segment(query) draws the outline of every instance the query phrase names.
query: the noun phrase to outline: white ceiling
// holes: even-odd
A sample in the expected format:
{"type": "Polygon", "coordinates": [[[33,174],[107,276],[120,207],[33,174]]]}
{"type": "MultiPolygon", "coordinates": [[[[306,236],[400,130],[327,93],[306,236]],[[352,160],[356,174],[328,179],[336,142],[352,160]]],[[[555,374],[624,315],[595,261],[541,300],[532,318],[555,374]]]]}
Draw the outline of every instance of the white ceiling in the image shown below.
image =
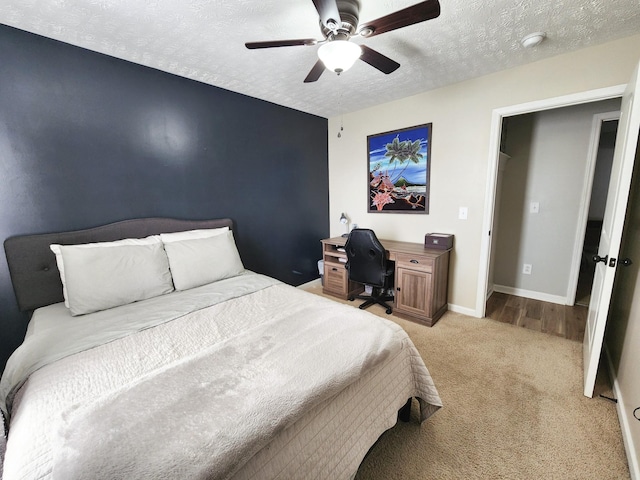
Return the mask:
{"type": "MultiPolygon", "coordinates": [[[[89,49],[327,118],[563,53],[640,33],[640,0],[440,0],[442,14],[436,19],[366,39],[359,37],[351,40],[364,44],[401,63],[401,68],[387,76],[361,61],[340,76],[326,70],[317,82],[305,84],[303,80],[316,61],[317,45],[248,50],[243,42],[305,38],[321,38],[317,13],[311,0],[3,0],[0,5],[0,22],[15,27],[89,49]],[[537,30],[547,32],[548,39],[535,49],[525,49],[519,44],[522,37],[537,30]]],[[[414,4],[419,0],[361,0],[360,24],[414,4]]]]}

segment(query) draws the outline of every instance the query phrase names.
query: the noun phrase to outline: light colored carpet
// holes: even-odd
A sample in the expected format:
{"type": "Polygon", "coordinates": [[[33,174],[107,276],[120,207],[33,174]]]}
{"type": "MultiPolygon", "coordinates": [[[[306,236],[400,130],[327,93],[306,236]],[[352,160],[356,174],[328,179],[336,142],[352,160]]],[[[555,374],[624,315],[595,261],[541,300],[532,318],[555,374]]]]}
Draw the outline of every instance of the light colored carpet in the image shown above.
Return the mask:
{"type": "MultiPolygon", "coordinates": [[[[582,395],[582,344],[568,340],[487,319],[480,319],[447,312],[433,328],[425,327],[384,313],[384,309],[374,306],[367,310],[397,322],[406,330],[423,357],[445,406],[422,425],[417,424],[417,406],[414,400],[411,422],[398,424],[382,436],[366,457],[359,470],[356,480],[431,479],[630,479],[615,404],[600,398],[588,399],[582,395]]],[[[313,293],[322,294],[318,282],[302,287],[313,293]]]]}

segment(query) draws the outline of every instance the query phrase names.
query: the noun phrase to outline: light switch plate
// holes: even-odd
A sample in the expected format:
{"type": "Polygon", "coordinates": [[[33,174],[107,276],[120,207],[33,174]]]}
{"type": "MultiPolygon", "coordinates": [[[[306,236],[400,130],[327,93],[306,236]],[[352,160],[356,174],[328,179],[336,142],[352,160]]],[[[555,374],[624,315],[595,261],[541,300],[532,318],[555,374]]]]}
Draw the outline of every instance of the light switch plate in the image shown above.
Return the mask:
{"type": "Polygon", "coordinates": [[[466,220],[468,216],[468,208],[466,207],[460,207],[459,210],[459,219],[464,220],[466,220]]]}

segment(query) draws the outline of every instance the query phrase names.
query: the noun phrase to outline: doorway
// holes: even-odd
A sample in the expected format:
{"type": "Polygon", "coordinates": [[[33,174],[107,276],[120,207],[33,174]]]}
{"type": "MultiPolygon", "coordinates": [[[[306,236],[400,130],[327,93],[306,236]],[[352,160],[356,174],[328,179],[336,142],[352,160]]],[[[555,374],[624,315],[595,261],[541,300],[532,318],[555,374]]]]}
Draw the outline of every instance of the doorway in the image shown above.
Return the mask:
{"type": "Polygon", "coordinates": [[[612,87],[494,110],[492,115],[487,186],[482,238],[476,311],[482,317],[485,313],[487,288],[489,284],[488,276],[492,241],[491,230],[495,202],[500,136],[503,118],[529,112],[614,98],[621,98],[621,109],[624,113],[619,122],[612,171],[607,196],[607,201],[600,241],[599,250],[603,252],[603,266],[597,263],[583,344],[584,376],[584,396],[592,397],[602,346],[613,286],[621,240],[631,183],[631,177],[640,138],[640,104],[632,102],[640,87],[640,63],[635,69],[628,84],[612,87]]]}
{"type": "MultiPolygon", "coordinates": [[[[494,211],[493,240],[495,251],[490,260],[491,284],[496,292],[563,305],[573,305],[588,219],[594,225],[603,218],[596,204],[605,203],[612,155],[601,155],[600,171],[596,169],[598,146],[602,130],[603,119],[617,118],[618,114],[610,111],[619,108],[620,99],[605,100],[503,118],[501,152],[510,155],[503,172],[499,172],[494,211]],[[601,199],[601,184],[604,188],[605,198],[601,199]],[[594,197],[593,208],[590,208],[590,196],[594,197]]],[[[602,150],[606,153],[614,151],[612,147],[602,150]]]]}
{"type": "Polygon", "coordinates": [[[494,211],[496,200],[496,189],[498,173],[498,163],[503,119],[512,116],[569,106],[621,97],[625,89],[625,85],[610,87],[558,97],[495,109],[492,113],[489,152],[489,159],[487,175],[484,216],[483,221],[483,234],[481,246],[479,272],[476,300],[476,316],[484,317],[485,313],[487,293],[489,289],[489,272],[492,242],[492,230],[494,211]]]}

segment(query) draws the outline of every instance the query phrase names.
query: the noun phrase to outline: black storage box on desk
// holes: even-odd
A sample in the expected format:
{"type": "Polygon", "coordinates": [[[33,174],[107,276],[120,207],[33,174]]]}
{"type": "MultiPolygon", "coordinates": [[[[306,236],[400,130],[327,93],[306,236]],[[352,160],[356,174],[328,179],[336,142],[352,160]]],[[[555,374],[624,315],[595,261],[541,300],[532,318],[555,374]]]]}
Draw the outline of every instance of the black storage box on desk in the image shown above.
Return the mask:
{"type": "Polygon", "coordinates": [[[453,249],[453,241],[454,235],[450,234],[436,233],[429,233],[425,235],[425,248],[444,250],[453,249]]]}

